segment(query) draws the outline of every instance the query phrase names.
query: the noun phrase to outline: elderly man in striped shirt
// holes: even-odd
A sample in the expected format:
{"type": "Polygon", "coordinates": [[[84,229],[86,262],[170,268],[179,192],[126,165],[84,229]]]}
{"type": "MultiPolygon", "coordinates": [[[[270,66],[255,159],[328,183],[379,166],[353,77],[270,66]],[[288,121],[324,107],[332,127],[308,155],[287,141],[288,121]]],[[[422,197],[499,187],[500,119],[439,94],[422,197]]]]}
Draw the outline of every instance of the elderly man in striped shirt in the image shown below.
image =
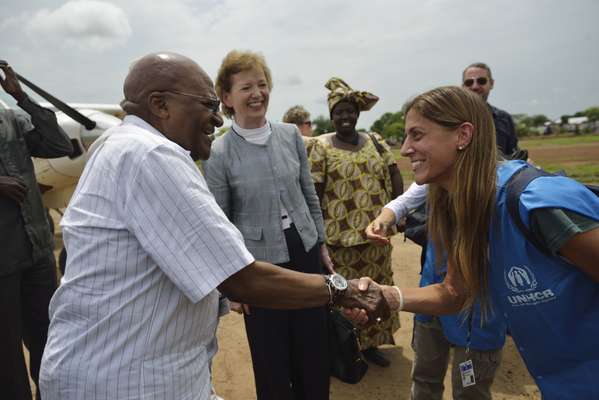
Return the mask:
{"type": "Polygon", "coordinates": [[[195,62],[183,56],[171,53],[157,53],[143,57],[132,66],[125,81],[123,107],[128,114],[121,125],[112,129],[107,139],[95,152],[87,164],[62,222],[63,235],[69,258],[65,276],[50,305],[51,323],[40,376],[42,395],[45,400],[98,399],[208,399],[210,391],[209,354],[207,346],[215,336],[218,308],[217,288],[231,299],[263,307],[292,309],[319,306],[332,302],[347,307],[365,309],[371,318],[388,315],[392,300],[387,288],[370,285],[367,292],[358,291],[355,280],[344,286],[344,278],[300,273],[255,260],[245,247],[241,234],[227,219],[209,191],[193,160],[209,158],[213,129],[223,124],[218,112],[219,105],[211,80],[195,62]]]}

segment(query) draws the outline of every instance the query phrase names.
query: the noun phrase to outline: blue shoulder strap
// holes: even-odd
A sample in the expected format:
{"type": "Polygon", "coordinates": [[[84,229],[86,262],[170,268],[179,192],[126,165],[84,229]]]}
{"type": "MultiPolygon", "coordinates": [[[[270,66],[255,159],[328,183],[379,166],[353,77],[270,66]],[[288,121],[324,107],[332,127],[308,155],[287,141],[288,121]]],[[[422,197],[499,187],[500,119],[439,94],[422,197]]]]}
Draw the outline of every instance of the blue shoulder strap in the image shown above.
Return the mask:
{"type": "MultiPolygon", "coordinates": [[[[511,176],[506,185],[506,203],[510,216],[525,238],[534,245],[541,251],[546,254],[552,256],[549,251],[528,228],[524,223],[521,218],[519,210],[520,198],[521,194],[531,181],[539,177],[546,176],[551,176],[566,175],[563,171],[553,174],[529,165],[519,170],[511,176]]],[[[584,185],[596,195],[599,196],[599,186],[591,185],[584,185]]]]}

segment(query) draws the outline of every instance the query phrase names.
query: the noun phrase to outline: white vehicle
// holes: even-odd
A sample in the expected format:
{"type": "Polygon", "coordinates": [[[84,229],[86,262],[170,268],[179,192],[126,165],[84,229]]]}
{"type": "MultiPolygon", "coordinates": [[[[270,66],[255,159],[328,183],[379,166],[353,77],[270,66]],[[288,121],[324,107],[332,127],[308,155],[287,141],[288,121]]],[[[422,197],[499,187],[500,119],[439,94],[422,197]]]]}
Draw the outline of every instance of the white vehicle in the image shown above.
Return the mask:
{"type": "Polygon", "coordinates": [[[105,138],[99,139],[108,128],[118,125],[122,120],[113,115],[122,111],[119,106],[111,106],[87,104],[85,105],[72,105],[76,110],[91,121],[95,122],[95,126],[90,130],[61,111],[56,112],[58,123],[71,139],[75,151],[70,156],[53,159],[33,158],[36,177],[42,191],[42,197],[45,207],[53,209],[61,209],[67,206],[86,162],[93,151],[105,138]]]}

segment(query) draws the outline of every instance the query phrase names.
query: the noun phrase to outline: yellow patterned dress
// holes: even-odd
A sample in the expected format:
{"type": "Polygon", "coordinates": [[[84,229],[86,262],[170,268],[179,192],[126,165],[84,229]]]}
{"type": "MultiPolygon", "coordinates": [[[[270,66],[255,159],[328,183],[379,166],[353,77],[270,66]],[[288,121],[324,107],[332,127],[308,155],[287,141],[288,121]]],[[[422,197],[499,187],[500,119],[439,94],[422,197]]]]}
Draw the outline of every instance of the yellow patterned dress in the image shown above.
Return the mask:
{"type": "MultiPolygon", "coordinates": [[[[311,141],[307,147],[314,183],[325,183],[322,205],[325,225],[326,243],[337,271],[348,279],[360,278],[367,275],[379,283],[393,285],[391,265],[391,245],[383,246],[373,245],[368,241],[364,232],[367,226],[379,213],[383,206],[391,200],[392,189],[388,166],[395,163],[392,152],[379,135],[372,134],[382,146],[383,150],[380,155],[371,138],[364,134],[364,144],[358,151],[353,151],[336,148],[332,143],[334,133],[322,135],[311,141]]],[[[384,344],[394,344],[393,334],[399,327],[399,319],[396,312],[393,317],[360,332],[360,342],[363,349],[384,344]]]]}

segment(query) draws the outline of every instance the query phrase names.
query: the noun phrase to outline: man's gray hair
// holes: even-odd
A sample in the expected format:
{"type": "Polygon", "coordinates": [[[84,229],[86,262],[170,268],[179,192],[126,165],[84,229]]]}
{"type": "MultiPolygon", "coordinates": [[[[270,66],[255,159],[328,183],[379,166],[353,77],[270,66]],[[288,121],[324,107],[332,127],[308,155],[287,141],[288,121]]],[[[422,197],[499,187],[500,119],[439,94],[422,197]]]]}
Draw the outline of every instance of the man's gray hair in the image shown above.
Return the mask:
{"type": "Polygon", "coordinates": [[[468,69],[473,68],[478,68],[485,69],[488,73],[489,78],[492,82],[493,79],[492,74],[490,67],[485,63],[481,62],[476,62],[467,66],[463,71],[462,75],[462,79],[464,79],[465,73],[468,69]]]}

